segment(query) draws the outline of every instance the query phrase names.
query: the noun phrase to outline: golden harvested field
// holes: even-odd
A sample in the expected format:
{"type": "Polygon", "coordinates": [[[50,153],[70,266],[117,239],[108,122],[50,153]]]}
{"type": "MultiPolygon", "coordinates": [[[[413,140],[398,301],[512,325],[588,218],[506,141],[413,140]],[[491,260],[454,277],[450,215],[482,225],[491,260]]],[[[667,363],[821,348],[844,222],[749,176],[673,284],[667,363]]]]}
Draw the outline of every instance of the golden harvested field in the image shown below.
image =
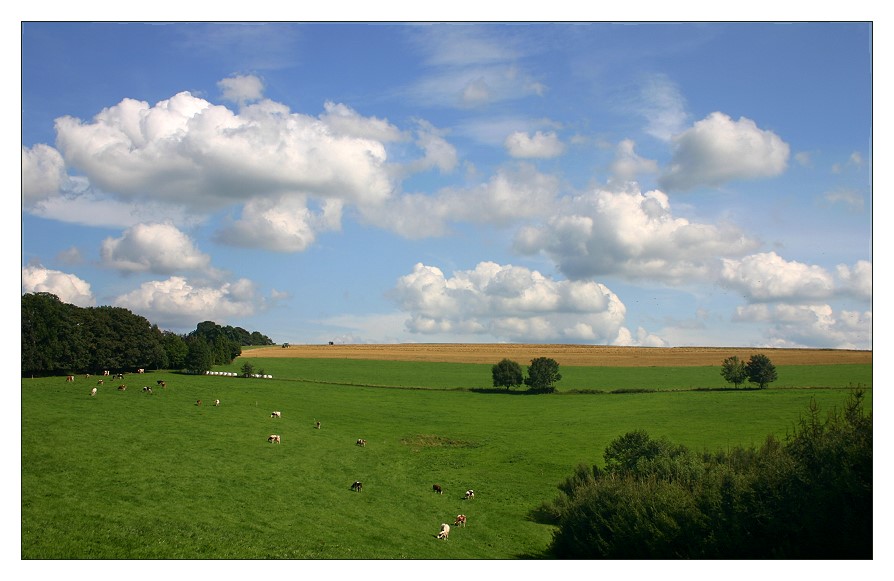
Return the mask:
{"type": "Polygon", "coordinates": [[[734,355],[745,361],[758,352],[767,355],[775,365],[848,364],[872,364],[872,351],[817,349],[790,349],[697,347],[658,348],[599,346],[591,345],[508,344],[415,344],[292,345],[286,348],[279,346],[245,349],[242,357],[330,358],[473,363],[494,363],[506,358],[525,364],[538,357],[549,357],[566,366],[610,366],[614,367],[661,366],[698,366],[719,365],[726,358],[734,355]]]}

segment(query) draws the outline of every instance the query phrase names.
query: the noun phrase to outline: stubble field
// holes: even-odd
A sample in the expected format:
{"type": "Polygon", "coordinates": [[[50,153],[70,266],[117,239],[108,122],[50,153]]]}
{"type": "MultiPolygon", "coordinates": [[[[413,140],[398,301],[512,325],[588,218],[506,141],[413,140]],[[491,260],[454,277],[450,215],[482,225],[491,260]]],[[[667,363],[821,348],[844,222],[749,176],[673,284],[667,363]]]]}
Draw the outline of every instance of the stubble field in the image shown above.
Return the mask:
{"type": "Polygon", "coordinates": [[[666,348],[624,347],[583,345],[511,344],[417,344],[292,345],[288,347],[274,346],[243,350],[243,357],[277,358],[281,357],[335,359],[354,359],[461,363],[495,363],[504,357],[524,364],[537,357],[553,357],[561,366],[640,367],[681,367],[717,365],[725,358],[735,356],[746,361],[756,353],[764,353],[777,365],[872,364],[872,351],[819,349],[781,349],[726,347],[688,347],[666,348]]]}

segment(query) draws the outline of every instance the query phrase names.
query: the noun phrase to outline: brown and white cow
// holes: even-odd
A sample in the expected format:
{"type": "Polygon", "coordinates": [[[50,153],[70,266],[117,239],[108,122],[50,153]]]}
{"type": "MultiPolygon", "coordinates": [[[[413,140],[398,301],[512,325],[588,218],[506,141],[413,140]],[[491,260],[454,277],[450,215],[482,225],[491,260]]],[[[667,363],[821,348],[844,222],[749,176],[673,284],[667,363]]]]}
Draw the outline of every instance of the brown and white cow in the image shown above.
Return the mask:
{"type": "Polygon", "coordinates": [[[365,447],[366,443],[366,440],[364,439],[359,439],[356,441],[356,445],[358,446],[365,447]]]}
{"type": "Polygon", "coordinates": [[[433,484],[432,488],[434,492],[438,493],[439,494],[443,494],[443,491],[441,485],[437,484],[433,484]]]}
{"type": "Polygon", "coordinates": [[[145,371],[145,369],[141,368],[136,370],[138,374],[143,374],[145,371]]]}
{"type": "Polygon", "coordinates": [[[66,379],[66,382],[73,382],[74,380],[74,376],[72,375],[68,375],[66,379]]]}
{"type": "Polygon", "coordinates": [[[464,497],[464,500],[468,500],[474,498],[474,491],[470,489],[471,490],[467,490],[464,497]]]}
{"type": "Polygon", "coordinates": [[[466,525],[466,521],[467,521],[466,515],[460,514],[456,517],[454,524],[454,526],[460,526],[464,527],[466,525]]]}
{"type": "Polygon", "coordinates": [[[268,436],[267,441],[271,443],[281,443],[281,436],[276,434],[270,434],[272,435],[268,436]]]}
{"type": "Polygon", "coordinates": [[[117,389],[120,391],[125,391],[126,389],[126,385],[124,384],[122,384],[117,387],[117,389]]]}
{"type": "Polygon", "coordinates": [[[219,399],[215,399],[214,405],[215,407],[219,407],[220,405],[220,401],[219,399]]]}
{"type": "Polygon", "coordinates": [[[362,492],[363,485],[361,481],[355,481],[351,486],[352,491],[358,492],[362,492]]]}
{"type": "Polygon", "coordinates": [[[95,396],[97,392],[97,388],[95,387],[93,388],[92,389],[90,395],[93,396],[95,396]]]}

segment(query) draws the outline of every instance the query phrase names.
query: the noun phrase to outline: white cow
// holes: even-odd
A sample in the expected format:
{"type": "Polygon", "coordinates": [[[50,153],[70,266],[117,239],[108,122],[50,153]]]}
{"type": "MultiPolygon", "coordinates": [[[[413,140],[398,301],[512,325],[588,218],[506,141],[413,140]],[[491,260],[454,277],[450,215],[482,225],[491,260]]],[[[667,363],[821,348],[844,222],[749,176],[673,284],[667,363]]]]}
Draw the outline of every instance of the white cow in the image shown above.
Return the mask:
{"type": "Polygon", "coordinates": [[[272,434],[268,437],[267,441],[271,443],[281,443],[281,435],[272,434]]]}
{"type": "Polygon", "coordinates": [[[464,497],[464,500],[466,500],[474,498],[474,491],[470,489],[471,490],[467,490],[464,497]]]}
{"type": "Polygon", "coordinates": [[[279,411],[274,411],[271,413],[271,417],[274,418],[281,418],[281,412],[279,411]]]}
{"type": "Polygon", "coordinates": [[[93,396],[95,396],[97,392],[97,388],[95,387],[93,388],[92,389],[90,395],[93,396]]]}
{"type": "Polygon", "coordinates": [[[220,406],[220,400],[218,399],[216,399],[214,403],[215,408],[220,406]]]}
{"type": "Polygon", "coordinates": [[[437,536],[438,539],[443,539],[447,540],[449,536],[450,527],[447,523],[442,523],[441,525],[439,534],[437,536]]]}

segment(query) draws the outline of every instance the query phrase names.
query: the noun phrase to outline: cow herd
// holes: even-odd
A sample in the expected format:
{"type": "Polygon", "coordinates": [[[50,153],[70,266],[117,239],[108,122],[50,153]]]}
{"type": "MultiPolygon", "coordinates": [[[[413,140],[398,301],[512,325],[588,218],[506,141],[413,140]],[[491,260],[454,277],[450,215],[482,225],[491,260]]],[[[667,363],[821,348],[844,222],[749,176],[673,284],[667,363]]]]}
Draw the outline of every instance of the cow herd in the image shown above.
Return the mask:
{"type": "MultiPolygon", "coordinates": [[[[449,538],[451,526],[443,522],[435,538],[445,540],[449,538]]],[[[463,514],[458,514],[453,522],[453,527],[466,527],[467,517],[463,514]]],[[[267,438],[267,443],[282,444],[281,434],[270,434],[267,438]]],[[[363,492],[363,483],[358,480],[351,484],[350,489],[355,492],[363,492]]],[[[461,499],[466,500],[474,499],[475,494],[473,490],[469,488],[461,499]]],[[[443,487],[439,484],[433,484],[432,491],[440,495],[444,494],[443,487]]],[[[281,418],[282,414],[280,410],[275,410],[270,413],[271,418],[281,418]]],[[[367,440],[360,438],[356,440],[356,446],[366,447],[367,440]]],[[[321,429],[321,421],[314,420],[314,429],[321,429]]],[[[150,386],[145,386],[141,389],[146,393],[151,394],[152,390],[150,386]]],[[[91,397],[96,396],[98,387],[93,387],[90,392],[91,397]]],[[[156,385],[165,388],[167,384],[162,380],[158,380],[156,385]]],[[[126,391],[126,385],[122,384],[118,386],[118,391],[126,391]]],[[[66,382],[74,382],[74,376],[67,375],[66,382]]],[[[213,405],[218,408],[221,403],[219,399],[215,399],[213,405]]],[[[202,399],[195,401],[196,406],[202,406],[202,399]]],[[[101,385],[105,382],[100,378],[96,385],[101,385]]],[[[124,378],[123,374],[115,374],[116,378],[124,378]]],[[[109,371],[104,371],[103,376],[110,376],[109,371]]],[[[141,374],[145,371],[141,369],[136,372],[141,374]]],[[[84,377],[89,378],[89,373],[84,377]]]]}

